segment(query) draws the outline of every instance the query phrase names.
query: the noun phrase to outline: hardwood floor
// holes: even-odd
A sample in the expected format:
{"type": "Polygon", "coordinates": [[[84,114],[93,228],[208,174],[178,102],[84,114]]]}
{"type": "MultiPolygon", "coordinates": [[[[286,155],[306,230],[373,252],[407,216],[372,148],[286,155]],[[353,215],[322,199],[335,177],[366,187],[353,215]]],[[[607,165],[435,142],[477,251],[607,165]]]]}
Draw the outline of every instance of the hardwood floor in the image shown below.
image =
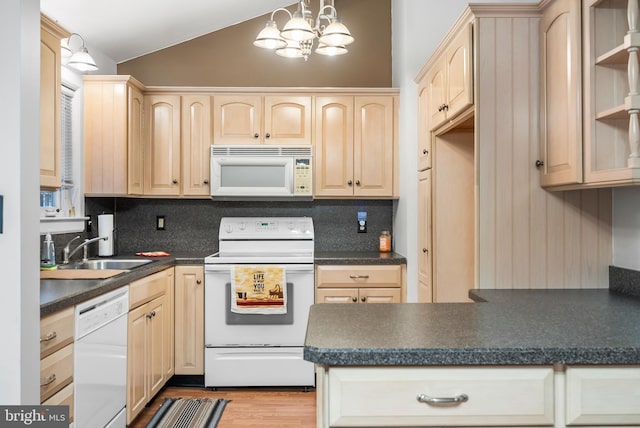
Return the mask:
{"type": "Polygon", "coordinates": [[[165,398],[199,398],[206,397],[232,400],[227,405],[217,428],[259,427],[264,428],[316,428],[316,391],[304,392],[299,390],[243,389],[225,389],[213,391],[200,387],[188,387],[166,386],[156,397],[131,424],[129,428],[143,428],[163,402],[165,398]]]}

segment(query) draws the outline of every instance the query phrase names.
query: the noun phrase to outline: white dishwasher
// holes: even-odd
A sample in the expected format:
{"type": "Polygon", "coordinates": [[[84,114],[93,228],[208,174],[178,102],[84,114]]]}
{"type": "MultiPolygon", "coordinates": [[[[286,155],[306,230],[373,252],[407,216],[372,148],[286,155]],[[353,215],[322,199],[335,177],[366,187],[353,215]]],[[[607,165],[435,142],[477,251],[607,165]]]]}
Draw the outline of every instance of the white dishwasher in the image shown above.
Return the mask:
{"type": "Polygon", "coordinates": [[[74,381],[75,388],[74,423],[77,428],[93,427],[125,428],[126,424],[126,410],[127,336],[127,318],[129,303],[129,287],[125,286],[77,305],[75,311],[74,381]]]}

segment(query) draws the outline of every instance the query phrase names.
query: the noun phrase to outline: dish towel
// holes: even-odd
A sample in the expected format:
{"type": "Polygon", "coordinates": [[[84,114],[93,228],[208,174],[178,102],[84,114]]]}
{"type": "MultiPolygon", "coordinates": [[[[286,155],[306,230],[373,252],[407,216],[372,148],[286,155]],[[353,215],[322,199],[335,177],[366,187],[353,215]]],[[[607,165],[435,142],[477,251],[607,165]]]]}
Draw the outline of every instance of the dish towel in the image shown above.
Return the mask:
{"type": "Polygon", "coordinates": [[[286,314],[287,310],[286,276],[284,267],[275,265],[234,265],[231,270],[231,311],[240,314],[286,314]]]}

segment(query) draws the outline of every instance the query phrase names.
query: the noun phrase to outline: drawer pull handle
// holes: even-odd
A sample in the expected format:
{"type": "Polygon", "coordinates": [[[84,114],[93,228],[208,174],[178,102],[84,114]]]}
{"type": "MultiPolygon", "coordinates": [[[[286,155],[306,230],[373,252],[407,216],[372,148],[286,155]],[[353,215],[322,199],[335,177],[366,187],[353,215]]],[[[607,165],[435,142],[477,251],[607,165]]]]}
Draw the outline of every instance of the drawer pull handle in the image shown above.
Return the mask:
{"type": "Polygon", "coordinates": [[[47,379],[43,380],[41,380],[40,386],[46,386],[52,383],[56,380],[56,376],[55,373],[52,373],[47,379]]]}
{"type": "Polygon", "coordinates": [[[47,342],[52,340],[56,338],[57,337],[57,333],[54,331],[53,331],[49,333],[43,338],[40,338],[40,342],[47,342]]]}
{"type": "Polygon", "coordinates": [[[465,394],[461,394],[454,397],[431,397],[425,394],[419,394],[416,399],[420,402],[430,404],[443,404],[460,403],[467,402],[469,397],[465,394]]]}
{"type": "Polygon", "coordinates": [[[349,278],[354,279],[368,279],[369,277],[369,275],[355,275],[353,274],[349,276],[351,277],[349,278]]]}

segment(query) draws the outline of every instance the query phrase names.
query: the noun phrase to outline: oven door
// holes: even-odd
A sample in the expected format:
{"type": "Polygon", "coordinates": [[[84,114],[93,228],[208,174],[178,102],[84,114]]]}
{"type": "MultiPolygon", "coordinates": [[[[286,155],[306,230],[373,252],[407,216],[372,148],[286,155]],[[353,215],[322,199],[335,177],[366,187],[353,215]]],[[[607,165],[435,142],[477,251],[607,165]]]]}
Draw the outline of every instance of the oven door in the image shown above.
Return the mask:
{"type": "Polygon", "coordinates": [[[310,307],[314,302],[314,264],[283,264],[286,273],[287,291],[287,314],[240,314],[231,312],[231,271],[233,265],[219,264],[206,264],[205,269],[205,347],[274,346],[303,346],[310,307]]]}

